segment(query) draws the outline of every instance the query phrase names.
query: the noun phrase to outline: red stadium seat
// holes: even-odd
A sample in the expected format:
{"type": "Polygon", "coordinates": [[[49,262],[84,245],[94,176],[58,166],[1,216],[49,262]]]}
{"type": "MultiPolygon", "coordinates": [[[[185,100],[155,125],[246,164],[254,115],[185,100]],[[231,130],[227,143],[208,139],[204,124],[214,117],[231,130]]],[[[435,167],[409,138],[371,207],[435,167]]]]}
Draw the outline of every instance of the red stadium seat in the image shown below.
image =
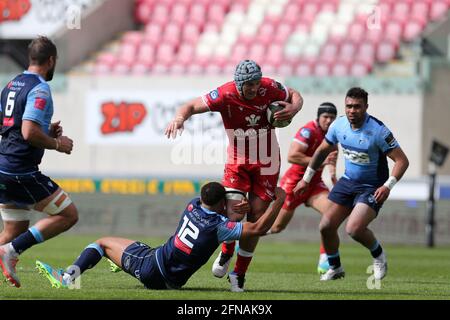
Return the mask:
{"type": "Polygon", "coordinates": [[[366,64],[365,63],[356,61],[350,65],[350,75],[356,77],[362,77],[368,75],[370,72],[370,67],[366,64]]]}
{"type": "Polygon", "coordinates": [[[331,72],[330,64],[324,61],[319,61],[315,64],[314,68],[314,72],[313,70],[315,76],[322,77],[328,76],[332,73],[331,72]]]}
{"type": "Polygon", "coordinates": [[[396,49],[394,44],[388,41],[382,41],[378,46],[376,54],[376,59],[377,57],[378,62],[384,63],[388,62],[394,58],[396,53],[396,49]]]}
{"type": "Polygon", "coordinates": [[[333,76],[340,77],[347,76],[349,72],[349,67],[348,63],[344,62],[340,62],[338,61],[333,64],[331,68],[331,75],[333,76]]]}
{"type": "Polygon", "coordinates": [[[127,43],[122,43],[119,49],[118,56],[118,60],[123,63],[130,65],[135,61],[136,54],[137,52],[137,48],[135,45],[127,43]]]}
{"type": "Polygon", "coordinates": [[[193,60],[195,56],[195,47],[192,45],[186,43],[181,45],[177,53],[177,57],[176,60],[184,64],[187,64],[193,60]]]}
{"type": "Polygon", "coordinates": [[[230,58],[231,61],[239,61],[247,57],[248,53],[248,49],[247,45],[238,42],[233,48],[232,51],[230,58]]]}
{"type": "Polygon", "coordinates": [[[289,64],[284,63],[279,66],[278,66],[277,70],[277,74],[284,77],[289,77],[293,75],[294,73],[294,68],[293,66],[289,64]]]}
{"type": "Polygon", "coordinates": [[[143,2],[137,6],[135,10],[135,19],[138,23],[147,24],[149,21],[151,17],[152,11],[152,5],[146,2],[143,2]]]}
{"type": "Polygon", "coordinates": [[[355,54],[357,50],[357,46],[355,43],[348,41],[347,41],[343,43],[342,44],[339,51],[338,60],[343,61],[349,62],[353,61],[354,57],[355,54]]]}
{"type": "Polygon", "coordinates": [[[152,44],[148,43],[143,43],[140,47],[137,56],[137,62],[143,64],[147,65],[151,65],[155,60],[155,48],[152,44]]]}
{"type": "Polygon", "coordinates": [[[358,42],[362,41],[365,36],[366,30],[366,25],[361,23],[360,23],[357,22],[350,25],[348,31],[347,39],[354,42],[358,42]]]}
{"type": "Polygon", "coordinates": [[[183,26],[182,31],[182,41],[185,43],[193,44],[197,43],[198,40],[200,36],[200,30],[198,26],[198,25],[192,23],[188,23],[183,26]]]}
{"type": "Polygon", "coordinates": [[[192,63],[188,65],[186,69],[186,73],[190,75],[199,75],[203,74],[204,69],[202,65],[197,63],[192,63]]]}
{"type": "Polygon", "coordinates": [[[435,21],[443,18],[447,12],[449,7],[449,3],[447,1],[443,0],[435,0],[431,3],[430,16],[431,20],[435,21]]]}
{"type": "Polygon", "coordinates": [[[189,5],[177,2],[172,8],[170,16],[170,21],[182,25],[186,23],[189,9],[189,5]]]}
{"type": "Polygon", "coordinates": [[[180,75],[185,74],[186,70],[187,69],[186,64],[180,63],[172,63],[174,64],[170,65],[169,72],[171,75],[180,75]]]}
{"type": "Polygon", "coordinates": [[[385,33],[384,38],[390,40],[390,41],[395,43],[399,43],[403,32],[403,25],[398,21],[390,21],[392,22],[388,22],[385,29],[385,33]]]}
{"type": "Polygon", "coordinates": [[[283,22],[278,25],[275,32],[271,37],[271,40],[275,43],[283,45],[285,44],[289,36],[291,35],[292,31],[292,25],[288,23],[283,22]]]}
{"type": "Polygon", "coordinates": [[[323,61],[325,61],[330,63],[336,60],[339,50],[339,46],[333,43],[327,43],[321,48],[320,59],[323,61]]]}
{"type": "Polygon", "coordinates": [[[403,35],[403,39],[406,41],[412,41],[418,37],[421,33],[423,31],[424,25],[424,24],[416,19],[411,19],[411,21],[407,22],[404,28],[403,35]]]}
{"type": "Polygon", "coordinates": [[[195,23],[198,25],[202,25],[205,23],[206,19],[206,10],[205,6],[200,3],[196,3],[191,6],[191,9],[189,13],[189,17],[188,21],[195,23]]]}
{"type": "Polygon", "coordinates": [[[295,75],[301,77],[307,77],[312,75],[313,73],[313,67],[309,64],[303,64],[301,63],[295,68],[294,73],[295,75]]]}
{"type": "Polygon", "coordinates": [[[134,75],[144,75],[150,72],[150,66],[145,64],[141,64],[137,63],[138,64],[134,64],[131,68],[131,73],[134,75]]]}
{"type": "Polygon", "coordinates": [[[173,45],[163,43],[157,48],[156,55],[156,59],[157,63],[161,63],[168,64],[172,63],[175,59],[175,49],[173,45]]]}
{"type": "Polygon", "coordinates": [[[176,47],[177,46],[179,45],[181,36],[181,30],[178,24],[174,23],[170,23],[165,28],[162,40],[163,43],[167,43],[172,45],[176,47]]]}

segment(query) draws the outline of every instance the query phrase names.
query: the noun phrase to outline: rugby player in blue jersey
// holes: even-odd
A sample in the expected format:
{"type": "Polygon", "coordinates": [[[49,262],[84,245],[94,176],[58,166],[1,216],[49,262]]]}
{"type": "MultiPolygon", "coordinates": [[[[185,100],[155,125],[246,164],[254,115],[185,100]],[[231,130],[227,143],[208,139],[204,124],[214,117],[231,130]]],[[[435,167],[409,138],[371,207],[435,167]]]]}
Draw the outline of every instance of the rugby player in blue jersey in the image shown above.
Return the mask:
{"type": "Polygon", "coordinates": [[[32,246],[47,240],[65,231],[74,225],[78,219],[77,209],[67,194],[52,180],[40,172],[38,168],[46,148],[68,154],[72,151],[73,141],[62,134],[60,122],[51,123],[53,112],[53,102],[48,81],[52,80],[55,68],[57,56],[56,46],[47,37],[39,37],[30,43],[28,48],[29,62],[28,70],[12,79],[1,92],[0,133],[2,137],[0,144],[0,211],[3,222],[3,230],[0,236],[0,265],[3,274],[15,287],[20,287],[20,281],[16,274],[16,266],[19,255],[32,246]],[[31,209],[47,214],[48,216],[38,221],[35,225],[28,229],[31,209]]]}
{"type": "MultiPolygon", "coordinates": [[[[122,238],[107,237],[102,238],[87,246],[73,264],[65,270],[54,268],[40,261],[36,261],[36,267],[51,283],[53,287],[64,288],[74,284],[79,275],[88,269],[94,267],[104,255],[123,270],[139,280],[149,289],[180,289],[194,273],[206,263],[223,241],[241,240],[263,235],[269,230],[276,218],[284,202],[285,193],[279,186],[275,190],[275,201],[256,222],[235,222],[227,219],[226,198],[227,191],[220,183],[211,182],[201,187],[201,198],[195,198],[188,203],[181,216],[179,224],[175,232],[163,245],[153,248],[139,242],[122,238]]],[[[242,214],[247,214],[251,207],[246,199],[233,206],[233,211],[242,214]]]]}
{"type": "Polygon", "coordinates": [[[377,216],[380,209],[396,182],[401,179],[409,165],[409,161],[391,132],[382,122],[367,113],[368,105],[368,93],[360,88],[352,88],[346,93],[345,104],[345,115],[335,120],[329,129],[323,141],[314,154],[302,179],[294,189],[294,193],[302,193],[307,189],[312,178],[329,153],[333,151],[337,143],[341,145],[345,160],[345,173],[333,188],[329,195],[331,206],[322,216],[319,228],[324,246],[328,257],[330,268],[320,279],[324,281],[337,279],[346,276],[340,261],[338,228],[348,216],[346,232],[355,240],[370,250],[373,260],[374,279],[380,280],[385,277],[387,270],[387,263],[386,256],[381,246],[368,226],[377,216]],[[390,175],[387,161],[387,157],[391,158],[395,163],[390,175]]]}

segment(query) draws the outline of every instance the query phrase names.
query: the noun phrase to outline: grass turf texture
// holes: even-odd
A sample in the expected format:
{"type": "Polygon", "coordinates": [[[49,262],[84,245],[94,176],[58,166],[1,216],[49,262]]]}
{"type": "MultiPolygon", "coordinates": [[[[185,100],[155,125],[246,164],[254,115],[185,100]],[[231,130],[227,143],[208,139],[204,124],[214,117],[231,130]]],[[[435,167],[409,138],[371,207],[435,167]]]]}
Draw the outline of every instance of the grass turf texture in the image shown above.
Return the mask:
{"type": "MultiPolygon", "coordinates": [[[[40,260],[50,264],[54,267],[65,267],[71,264],[86,245],[98,238],[94,236],[83,236],[63,235],[31,249],[22,255],[17,267],[22,286],[19,290],[1,281],[0,288],[0,299],[134,299],[156,299],[177,300],[202,299],[225,300],[256,300],[359,299],[450,299],[450,251],[448,247],[440,247],[432,249],[421,247],[385,245],[388,256],[389,268],[387,277],[382,281],[380,289],[368,289],[366,284],[369,276],[366,271],[372,260],[368,251],[358,244],[346,243],[341,244],[341,259],[347,275],[343,280],[320,282],[316,270],[318,255],[318,243],[275,242],[267,238],[260,241],[256,254],[246,278],[246,292],[242,294],[229,292],[229,284],[225,278],[221,279],[214,278],[210,270],[216,255],[190,279],[182,290],[158,291],[144,289],[140,282],[124,272],[116,273],[109,272],[109,265],[105,258],[93,269],[87,271],[82,277],[80,290],[55,289],[35,268],[35,260],[40,260]]],[[[164,239],[140,239],[151,246],[156,246],[162,243],[164,239]]]]}

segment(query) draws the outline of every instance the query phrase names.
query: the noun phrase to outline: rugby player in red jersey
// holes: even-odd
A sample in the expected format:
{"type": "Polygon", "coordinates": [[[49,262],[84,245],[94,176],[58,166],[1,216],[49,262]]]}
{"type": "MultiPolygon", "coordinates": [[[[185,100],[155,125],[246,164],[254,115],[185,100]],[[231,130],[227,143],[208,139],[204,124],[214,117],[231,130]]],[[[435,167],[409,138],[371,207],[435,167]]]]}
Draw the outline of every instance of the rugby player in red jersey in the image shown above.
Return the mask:
{"type": "MultiPolygon", "coordinates": [[[[276,137],[274,127],[270,125],[267,119],[266,111],[269,104],[276,101],[285,107],[274,115],[276,120],[291,120],[302,107],[303,101],[300,93],[272,79],[264,77],[258,64],[251,60],[243,60],[237,65],[233,81],[226,83],[207,94],[188,102],[179,108],[174,119],[167,127],[165,133],[168,138],[175,138],[178,132],[182,130],[184,122],[194,114],[209,112],[220,112],[229,141],[227,160],[222,183],[227,188],[227,208],[231,208],[236,204],[241,203],[248,192],[248,197],[251,208],[251,212],[247,214],[247,221],[254,222],[264,213],[273,199],[279,175],[280,163],[279,146],[276,137]]],[[[231,284],[231,290],[235,292],[244,292],[244,285],[245,275],[251,260],[259,238],[255,237],[240,241],[235,267],[228,277],[231,284]]],[[[217,277],[223,277],[227,272],[235,247],[235,242],[223,243],[222,250],[213,265],[213,274],[217,277]]],[[[238,221],[243,219],[243,215],[228,212],[229,219],[238,221]]]]}

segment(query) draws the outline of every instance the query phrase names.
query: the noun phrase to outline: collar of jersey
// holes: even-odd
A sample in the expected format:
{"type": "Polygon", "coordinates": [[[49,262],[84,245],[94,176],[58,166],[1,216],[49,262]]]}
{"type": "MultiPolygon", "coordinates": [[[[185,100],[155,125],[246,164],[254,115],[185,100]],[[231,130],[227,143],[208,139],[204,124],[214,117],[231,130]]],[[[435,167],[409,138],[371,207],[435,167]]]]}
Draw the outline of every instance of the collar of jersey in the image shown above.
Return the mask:
{"type": "Polygon", "coordinates": [[[209,210],[202,206],[201,207],[202,209],[205,213],[210,214],[218,214],[216,212],[209,210]]]}
{"type": "Polygon", "coordinates": [[[36,75],[41,81],[45,83],[46,82],[45,79],[41,78],[43,77],[37,73],[28,71],[29,70],[25,70],[23,73],[23,74],[36,75]]]}

